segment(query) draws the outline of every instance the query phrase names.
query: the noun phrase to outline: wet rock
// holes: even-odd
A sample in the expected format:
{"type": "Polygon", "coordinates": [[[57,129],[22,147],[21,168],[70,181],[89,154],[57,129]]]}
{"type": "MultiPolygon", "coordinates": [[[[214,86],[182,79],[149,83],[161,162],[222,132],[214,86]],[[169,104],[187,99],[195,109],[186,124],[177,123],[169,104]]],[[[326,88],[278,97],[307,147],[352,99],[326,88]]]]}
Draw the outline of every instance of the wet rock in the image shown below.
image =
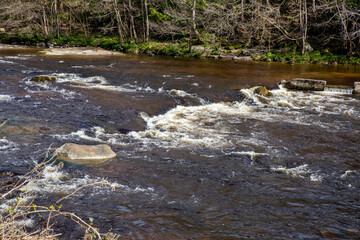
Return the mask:
{"type": "Polygon", "coordinates": [[[31,81],[36,82],[55,82],[56,80],[56,78],[52,76],[46,75],[40,75],[33,77],[31,80],[31,81]]]}
{"type": "Polygon", "coordinates": [[[272,96],[272,93],[268,91],[269,90],[265,87],[261,86],[256,86],[249,89],[249,90],[254,93],[262,96],[272,96]]]}
{"type": "Polygon", "coordinates": [[[353,93],[356,94],[360,94],[360,82],[355,82],[354,85],[354,89],[353,93]]]}
{"type": "Polygon", "coordinates": [[[284,84],[284,87],[288,89],[300,90],[317,91],[323,91],[327,83],[326,81],[322,80],[307,79],[303,79],[297,78],[298,79],[293,79],[289,81],[284,84]]]}
{"type": "Polygon", "coordinates": [[[275,101],[274,99],[263,96],[259,95],[261,96],[257,96],[258,101],[261,102],[261,103],[266,105],[271,103],[271,102],[275,101]]]}
{"type": "Polygon", "coordinates": [[[176,105],[189,106],[199,105],[201,102],[201,100],[190,94],[184,91],[175,89],[173,89],[169,91],[169,92],[172,97],[172,98],[176,105]]]}
{"type": "Polygon", "coordinates": [[[37,134],[39,133],[39,129],[36,128],[28,125],[14,125],[12,122],[1,127],[0,132],[0,137],[12,136],[19,135],[30,135],[37,134]]]}
{"type": "Polygon", "coordinates": [[[105,144],[95,145],[80,145],[72,143],[67,143],[55,150],[54,154],[56,155],[58,160],[60,160],[77,164],[98,164],[103,163],[111,159],[116,157],[116,155],[109,146],[105,144]]]}
{"type": "Polygon", "coordinates": [[[237,101],[240,102],[246,98],[246,96],[241,91],[237,90],[229,90],[214,98],[214,102],[233,102],[237,101]]]}
{"type": "Polygon", "coordinates": [[[118,132],[122,134],[129,134],[127,133],[134,131],[126,128],[118,128],[118,132]]]}

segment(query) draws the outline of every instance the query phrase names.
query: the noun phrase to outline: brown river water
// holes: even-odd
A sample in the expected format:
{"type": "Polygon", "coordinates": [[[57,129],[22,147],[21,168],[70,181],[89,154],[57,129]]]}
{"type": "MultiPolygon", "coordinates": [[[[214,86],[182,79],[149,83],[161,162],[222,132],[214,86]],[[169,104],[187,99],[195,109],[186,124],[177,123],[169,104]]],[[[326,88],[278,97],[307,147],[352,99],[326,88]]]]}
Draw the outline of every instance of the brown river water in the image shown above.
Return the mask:
{"type": "MultiPolygon", "coordinates": [[[[360,66],[334,66],[227,61],[200,59],[181,59],[127,55],[107,57],[61,57],[39,56],[30,50],[0,50],[0,122],[7,121],[0,137],[0,170],[23,174],[35,163],[43,160],[48,149],[52,150],[68,142],[83,144],[108,143],[117,154],[117,158],[96,166],[65,165],[62,169],[45,172],[41,179],[31,182],[24,191],[35,196],[37,203],[49,205],[82,185],[106,179],[116,190],[100,186],[87,188],[63,203],[63,209],[75,212],[85,219],[92,217],[95,225],[102,232],[110,231],[120,234],[120,239],[328,239],[360,239],[360,100],[359,96],[337,93],[287,91],[277,84],[281,81],[299,77],[327,80],[329,84],[351,85],[360,79],[360,66]],[[246,90],[254,85],[265,85],[274,95],[267,100],[246,90]],[[57,77],[57,83],[32,83],[30,78],[40,74],[48,74],[57,77]]],[[[63,233],[62,239],[80,239],[82,234],[79,227],[65,219],[58,218],[55,230],[63,233]]],[[[2,202],[0,207],[6,209],[11,202],[2,202]]]]}

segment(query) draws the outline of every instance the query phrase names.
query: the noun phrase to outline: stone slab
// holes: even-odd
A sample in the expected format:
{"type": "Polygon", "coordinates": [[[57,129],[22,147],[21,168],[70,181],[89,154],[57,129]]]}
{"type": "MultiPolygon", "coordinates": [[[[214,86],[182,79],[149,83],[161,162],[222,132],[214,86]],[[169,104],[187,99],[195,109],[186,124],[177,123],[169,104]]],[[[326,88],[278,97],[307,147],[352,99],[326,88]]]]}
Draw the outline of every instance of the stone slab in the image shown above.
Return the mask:
{"type": "Polygon", "coordinates": [[[315,91],[323,91],[327,83],[327,82],[323,80],[307,79],[295,78],[297,79],[293,79],[285,83],[285,88],[290,89],[300,90],[315,91]]]}

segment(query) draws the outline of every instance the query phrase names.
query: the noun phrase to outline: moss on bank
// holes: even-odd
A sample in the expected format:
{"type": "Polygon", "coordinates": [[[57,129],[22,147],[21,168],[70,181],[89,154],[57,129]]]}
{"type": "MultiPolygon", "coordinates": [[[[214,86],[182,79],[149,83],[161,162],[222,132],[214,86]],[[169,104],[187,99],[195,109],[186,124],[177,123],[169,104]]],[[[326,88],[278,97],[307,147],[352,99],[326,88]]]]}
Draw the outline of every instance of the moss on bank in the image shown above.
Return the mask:
{"type": "Polygon", "coordinates": [[[298,63],[304,63],[327,64],[360,64],[360,56],[353,56],[333,54],[327,50],[322,51],[314,51],[306,52],[302,55],[301,53],[294,51],[281,52],[279,51],[272,51],[262,54],[253,54],[252,59],[256,61],[281,62],[298,63]]]}
{"type": "Polygon", "coordinates": [[[108,50],[112,50],[127,53],[143,53],[153,55],[188,57],[216,57],[220,56],[230,59],[235,59],[239,57],[251,55],[251,59],[255,61],[298,63],[333,64],[360,64],[360,55],[353,56],[334,54],[329,50],[307,52],[303,55],[299,52],[295,50],[290,50],[284,51],[280,49],[266,52],[262,51],[252,51],[251,53],[247,50],[242,48],[242,45],[232,46],[227,45],[225,46],[194,46],[190,52],[188,42],[172,43],[157,42],[137,43],[133,41],[121,44],[116,37],[96,36],[87,37],[83,35],[79,35],[55,37],[51,37],[51,41],[46,39],[40,35],[32,35],[10,34],[0,34],[0,42],[10,44],[18,44],[30,46],[47,47],[88,47],[99,47],[108,50]]]}

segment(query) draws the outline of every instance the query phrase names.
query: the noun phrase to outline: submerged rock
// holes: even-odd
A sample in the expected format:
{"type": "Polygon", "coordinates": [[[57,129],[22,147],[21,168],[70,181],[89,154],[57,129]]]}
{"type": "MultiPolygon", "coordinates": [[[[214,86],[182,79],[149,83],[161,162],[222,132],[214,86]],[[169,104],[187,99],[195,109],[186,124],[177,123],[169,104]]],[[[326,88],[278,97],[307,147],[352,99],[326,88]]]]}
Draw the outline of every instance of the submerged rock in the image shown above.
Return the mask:
{"type": "Polygon", "coordinates": [[[55,82],[56,80],[56,78],[52,76],[46,75],[40,75],[33,77],[31,80],[31,81],[36,82],[55,82]]]}
{"type": "Polygon", "coordinates": [[[326,81],[322,80],[307,79],[303,79],[297,78],[298,79],[293,79],[289,81],[284,84],[284,87],[288,89],[302,90],[315,91],[323,91],[327,83],[326,81]]]}
{"type": "Polygon", "coordinates": [[[56,155],[58,160],[60,160],[77,164],[98,164],[103,163],[111,159],[116,157],[116,155],[109,146],[105,144],[95,145],[80,145],[72,143],[67,143],[55,150],[54,154],[56,155]]]}
{"type": "Polygon", "coordinates": [[[356,94],[360,94],[360,82],[354,82],[354,89],[353,93],[356,94]]]}
{"type": "Polygon", "coordinates": [[[268,91],[269,90],[265,87],[261,86],[256,86],[249,89],[249,90],[254,93],[262,96],[272,96],[272,93],[268,91]]]}
{"type": "Polygon", "coordinates": [[[215,102],[233,102],[237,101],[240,102],[246,98],[245,94],[239,90],[235,89],[231,89],[233,90],[229,90],[219,95],[215,96],[216,97],[212,100],[215,102]]]}

